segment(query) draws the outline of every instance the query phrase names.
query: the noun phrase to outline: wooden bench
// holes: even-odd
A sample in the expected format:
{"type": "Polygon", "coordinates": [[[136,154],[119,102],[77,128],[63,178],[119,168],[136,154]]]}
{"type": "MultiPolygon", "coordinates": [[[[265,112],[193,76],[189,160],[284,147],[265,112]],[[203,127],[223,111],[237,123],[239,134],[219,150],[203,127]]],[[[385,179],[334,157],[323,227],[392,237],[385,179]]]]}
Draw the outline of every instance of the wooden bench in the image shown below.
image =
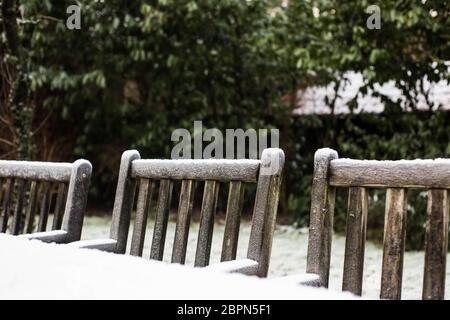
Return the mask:
{"type": "Polygon", "coordinates": [[[18,161],[9,161],[1,160],[0,165],[0,232],[16,235],[30,239],[37,239],[47,242],[66,243],[80,240],[92,168],[90,162],[83,160],[79,160],[73,163],[61,163],[18,161]],[[53,206],[53,212],[52,231],[46,231],[50,210],[53,206]],[[39,216],[37,225],[35,222],[38,211],[39,216]]]}
{"type": "Polygon", "coordinates": [[[113,212],[110,239],[85,241],[72,244],[81,248],[97,249],[119,253],[126,252],[131,217],[134,205],[135,190],[138,186],[135,221],[131,241],[130,255],[142,256],[151,196],[157,186],[156,181],[160,181],[153,237],[151,245],[150,259],[163,260],[163,255],[174,179],[181,181],[181,187],[174,243],[172,253],[172,263],[185,264],[187,243],[194,198],[195,182],[203,181],[203,197],[201,209],[201,218],[194,266],[204,267],[209,265],[209,261],[216,208],[220,182],[229,183],[229,187],[225,231],[222,248],[221,260],[226,263],[209,267],[228,272],[238,272],[257,275],[263,277],[267,275],[277,212],[281,176],[284,163],[284,152],[279,149],[265,149],[260,160],[141,160],[138,151],[126,151],[122,156],[113,212]],[[239,234],[240,218],[244,196],[245,183],[257,183],[257,187],[247,259],[235,261],[239,234]]]}
{"type": "Polygon", "coordinates": [[[310,224],[307,265],[307,273],[319,274],[321,286],[328,287],[331,247],[336,187],[349,188],[346,241],[342,289],[361,296],[362,287],[365,243],[368,205],[368,195],[367,188],[387,188],[386,199],[381,288],[380,298],[385,299],[401,299],[401,294],[407,201],[406,197],[408,188],[428,189],[428,205],[426,215],[425,263],[423,283],[423,299],[443,299],[445,292],[446,259],[448,248],[448,227],[449,223],[448,190],[450,186],[450,160],[445,159],[429,160],[374,161],[364,160],[339,159],[336,151],[329,149],[320,149],[315,153],[314,171],[311,200],[310,224]]]}

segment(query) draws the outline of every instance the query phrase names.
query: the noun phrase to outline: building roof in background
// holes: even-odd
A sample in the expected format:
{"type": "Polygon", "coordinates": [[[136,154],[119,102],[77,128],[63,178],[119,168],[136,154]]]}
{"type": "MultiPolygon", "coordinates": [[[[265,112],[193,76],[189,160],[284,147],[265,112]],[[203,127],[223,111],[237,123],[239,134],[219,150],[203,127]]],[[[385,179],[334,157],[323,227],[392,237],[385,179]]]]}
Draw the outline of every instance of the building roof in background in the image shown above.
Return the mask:
{"type": "MultiPolygon", "coordinates": [[[[335,114],[347,114],[351,112],[347,104],[358,95],[357,102],[357,107],[353,113],[380,113],[384,111],[384,104],[379,97],[375,97],[377,92],[388,97],[394,101],[398,101],[405,111],[409,111],[406,103],[406,99],[395,85],[394,80],[382,85],[375,85],[374,90],[370,91],[367,95],[358,94],[360,89],[363,85],[363,78],[362,74],[353,72],[348,72],[345,76],[347,80],[341,87],[338,92],[339,96],[336,101],[335,110],[335,114]]],[[[327,114],[331,114],[331,109],[327,106],[325,98],[333,99],[335,92],[334,85],[329,85],[325,87],[313,87],[297,92],[297,107],[294,111],[294,115],[327,114]]],[[[426,90],[430,89],[430,99],[436,107],[441,105],[443,110],[450,110],[450,85],[446,80],[431,84],[428,80],[424,80],[424,86],[426,90]]],[[[418,98],[418,110],[426,110],[429,108],[424,96],[420,95],[418,98]]]]}

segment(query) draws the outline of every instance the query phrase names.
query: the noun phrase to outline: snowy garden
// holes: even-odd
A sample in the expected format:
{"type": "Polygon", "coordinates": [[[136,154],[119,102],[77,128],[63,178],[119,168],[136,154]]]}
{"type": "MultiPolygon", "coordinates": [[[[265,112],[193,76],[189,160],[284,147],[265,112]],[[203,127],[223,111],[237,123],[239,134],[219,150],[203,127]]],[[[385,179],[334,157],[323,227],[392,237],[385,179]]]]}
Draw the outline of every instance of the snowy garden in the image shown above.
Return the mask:
{"type": "MultiPolygon", "coordinates": [[[[308,236],[308,228],[298,229],[293,227],[278,225],[275,231],[271,260],[269,278],[273,278],[302,273],[306,268],[308,236]]],[[[402,294],[402,298],[416,300],[421,298],[422,292],[424,265],[424,251],[415,251],[405,253],[402,294]]],[[[363,288],[363,297],[369,299],[379,299],[381,273],[382,245],[366,242],[363,288]]],[[[333,239],[332,258],[330,274],[330,289],[338,293],[342,287],[342,278],[345,244],[345,237],[336,234],[333,239]]],[[[83,233],[83,239],[92,239],[105,238],[109,233],[109,218],[87,217],[83,233]]],[[[224,220],[216,223],[211,254],[211,263],[216,263],[220,261],[220,251],[224,228],[224,220]]],[[[245,257],[250,231],[250,223],[247,221],[242,224],[238,252],[238,257],[245,257]]],[[[188,245],[186,264],[193,265],[193,253],[197,243],[198,223],[194,223],[191,230],[188,245]]],[[[170,261],[171,250],[173,243],[173,235],[175,231],[175,224],[173,220],[168,226],[167,249],[165,256],[165,261],[170,261]]],[[[150,250],[147,240],[143,257],[148,258],[150,250]]],[[[147,230],[149,240],[151,238],[153,222],[150,222],[147,230]]],[[[446,291],[450,292],[450,284],[447,280],[446,291]]],[[[447,278],[450,277],[450,270],[447,270],[447,278]]]]}
{"type": "Polygon", "coordinates": [[[381,1],[203,0],[0,0],[0,271],[9,277],[0,277],[0,299],[102,299],[206,299],[450,299],[449,237],[450,143],[450,1],[381,1]]]}

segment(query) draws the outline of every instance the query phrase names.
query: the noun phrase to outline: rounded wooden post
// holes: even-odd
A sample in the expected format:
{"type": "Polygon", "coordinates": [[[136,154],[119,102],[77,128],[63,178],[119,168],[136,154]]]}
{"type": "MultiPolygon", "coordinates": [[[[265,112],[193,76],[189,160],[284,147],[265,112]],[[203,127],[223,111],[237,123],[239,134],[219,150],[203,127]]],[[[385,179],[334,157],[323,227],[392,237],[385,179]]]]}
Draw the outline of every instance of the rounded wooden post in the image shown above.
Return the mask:
{"type": "Polygon", "coordinates": [[[261,159],[261,165],[257,187],[255,203],[252,222],[252,226],[247,257],[258,262],[258,276],[263,277],[267,276],[269,266],[273,237],[276,221],[281,181],[285,158],[284,153],[281,149],[274,148],[270,148],[263,151],[261,159]]]}
{"type": "Polygon", "coordinates": [[[329,186],[329,170],[331,161],[338,158],[338,153],[334,150],[327,148],[320,149],[315,153],[314,164],[314,169],[311,198],[310,222],[307,261],[307,273],[314,273],[320,276],[322,286],[328,287],[330,260],[331,245],[333,228],[333,222],[335,202],[335,187],[329,186]]]}
{"type": "Polygon", "coordinates": [[[68,197],[66,201],[66,206],[64,216],[63,230],[67,231],[67,237],[66,242],[71,242],[80,240],[87,201],[90,182],[92,171],[92,166],[90,162],[86,160],[76,160],[73,164],[68,190],[68,197]]]}
{"type": "Polygon", "coordinates": [[[119,174],[115,198],[110,236],[113,239],[117,241],[116,249],[115,253],[125,253],[130,223],[136,185],[136,180],[131,177],[132,161],[140,159],[140,155],[138,151],[134,150],[128,150],[122,154],[119,174]]]}

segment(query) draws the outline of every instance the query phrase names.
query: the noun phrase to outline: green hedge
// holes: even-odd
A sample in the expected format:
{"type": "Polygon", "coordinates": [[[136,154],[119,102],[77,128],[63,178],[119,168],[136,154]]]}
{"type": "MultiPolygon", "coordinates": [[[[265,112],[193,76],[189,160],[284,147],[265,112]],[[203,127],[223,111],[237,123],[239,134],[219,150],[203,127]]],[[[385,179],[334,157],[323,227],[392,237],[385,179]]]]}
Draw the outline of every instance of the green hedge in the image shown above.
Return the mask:
{"type": "MultiPolygon", "coordinates": [[[[330,147],[336,149],[341,157],[363,159],[372,159],[389,160],[450,157],[450,112],[438,112],[432,113],[424,112],[406,113],[390,112],[379,114],[370,114],[348,115],[336,117],[328,116],[306,116],[295,118],[292,123],[293,129],[298,140],[295,144],[294,158],[289,162],[286,177],[288,189],[288,209],[294,222],[301,226],[306,226],[309,221],[309,209],[314,153],[317,148],[330,147]]],[[[408,194],[407,231],[407,249],[422,249],[424,244],[424,229],[426,206],[426,190],[410,190],[408,194]]],[[[385,190],[370,189],[369,195],[368,238],[381,240],[383,231],[385,190]]],[[[345,232],[345,224],[347,204],[347,190],[339,189],[337,194],[335,226],[338,232],[345,232]]]]}

